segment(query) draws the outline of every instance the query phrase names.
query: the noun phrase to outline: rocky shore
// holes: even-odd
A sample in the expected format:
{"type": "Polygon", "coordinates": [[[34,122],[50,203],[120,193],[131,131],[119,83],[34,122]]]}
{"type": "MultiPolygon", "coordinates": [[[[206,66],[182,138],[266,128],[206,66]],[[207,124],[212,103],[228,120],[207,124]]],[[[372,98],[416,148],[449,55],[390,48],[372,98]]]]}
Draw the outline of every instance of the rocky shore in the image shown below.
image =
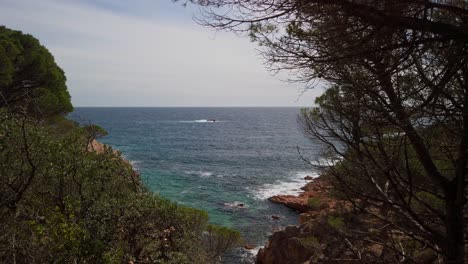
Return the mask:
{"type": "Polygon", "coordinates": [[[270,197],[268,200],[274,203],[280,204],[285,206],[296,211],[301,214],[307,214],[327,209],[332,210],[340,204],[341,207],[342,203],[338,203],[336,199],[331,198],[328,194],[331,188],[325,177],[319,177],[312,180],[302,188],[303,192],[296,196],[294,195],[278,195],[270,197]]]}
{"type": "MultiPolygon", "coordinates": [[[[264,247],[257,252],[256,264],[293,264],[330,263],[394,263],[399,262],[401,257],[384,244],[389,237],[398,238],[398,243],[410,243],[410,239],[397,230],[392,228],[382,220],[355,208],[349,201],[339,199],[326,174],[314,179],[302,188],[303,192],[297,196],[289,195],[279,195],[268,198],[271,202],[283,205],[299,213],[299,226],[289,226],[272,234],[264,247]]],[[[413,258],[414,263],[437,263],[437,257],[431,250],[426,248],[419,251],[413,258]]],[[[384,214],[377,208],[371,206],[366,209],[382,216],[384,214]]]]}
{"type": "Polygon", "coordinates": [[[283,205],[298,212],[300,226],[288,226],[283,230],[275,232],[269,239],[268,243],[258,252],[256,263],[261,264],[313,263],[314,263],[325,257],[323,252],[318,253],[321,246],[314,233],[325,231],[316,223],[319,223],[329,216],[341,214],[345,211],[351,210],[351,205],[344,201],[340,201],[330,196],[331,186],[326,177],[320,177],[313,179],[306,177],[310,182],[300,189],[304,191],[298,195],[278,195],[268,198],[271,202],[283,205]]]}
{"type": "Polygon", "coordinates": [[[258,251],[256,262],[258,264],[334,263],[388,263],[388,254],[382,245],[375,243],[363,243],[350,246],[342,236],[343,230],[350,227],[365,230],[369,229],[377,224],[374,220],[355,210],[350,202],[336,198],[333,194],[333,188],[326,176],[320,176],[310,182],[302,188],[303,192],[297,196],[289,195],[279,195],[268,198],[271,202],[283,205],[299,213],[299,226],[288,226],[284,230],[278,231],[271,235],[265,247],[258,251]],[[353,251],[353,247],[359,249],[359,251],[353,251]],[[355,220],[349,222],[350,216],[355,220]]]}

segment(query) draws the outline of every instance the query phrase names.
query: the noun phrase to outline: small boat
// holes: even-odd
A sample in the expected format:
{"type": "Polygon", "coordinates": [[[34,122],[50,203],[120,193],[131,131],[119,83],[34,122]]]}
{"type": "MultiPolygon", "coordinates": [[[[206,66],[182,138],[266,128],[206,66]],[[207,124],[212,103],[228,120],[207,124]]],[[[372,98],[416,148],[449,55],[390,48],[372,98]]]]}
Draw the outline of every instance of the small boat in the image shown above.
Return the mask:
{"type": "Polygon", "coordinates": [[[216,120],[214,119],[207,119],[207,122],[216,122],[216,120]]]}

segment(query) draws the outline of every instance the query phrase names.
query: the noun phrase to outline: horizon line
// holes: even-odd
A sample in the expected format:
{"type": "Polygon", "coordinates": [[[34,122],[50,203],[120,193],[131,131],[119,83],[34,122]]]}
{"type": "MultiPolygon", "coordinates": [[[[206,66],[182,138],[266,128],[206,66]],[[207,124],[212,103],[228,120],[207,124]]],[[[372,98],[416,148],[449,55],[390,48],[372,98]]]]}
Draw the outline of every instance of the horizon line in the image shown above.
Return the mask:
{"type": "Polygon", "coordinates": [[[297,108],[312,107],[314,106],[74,106],[74,108],[297,108]]]}

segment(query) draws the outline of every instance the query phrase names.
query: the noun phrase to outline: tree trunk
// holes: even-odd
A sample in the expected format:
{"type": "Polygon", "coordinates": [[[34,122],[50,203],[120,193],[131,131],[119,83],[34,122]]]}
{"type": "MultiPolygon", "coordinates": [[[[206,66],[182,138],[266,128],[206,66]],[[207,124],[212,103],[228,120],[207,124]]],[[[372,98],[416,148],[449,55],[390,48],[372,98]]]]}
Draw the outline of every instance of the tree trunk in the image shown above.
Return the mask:
{"type": "Polygon", "coordinates": [[[464,225],[463,202],[460,203],[459,199],[457,199],[457,185],[454,181],[449,189],[446,193],[446,232],[447,238],[446,245],[444,250],[447,264],[464,264],[464,225]]]}

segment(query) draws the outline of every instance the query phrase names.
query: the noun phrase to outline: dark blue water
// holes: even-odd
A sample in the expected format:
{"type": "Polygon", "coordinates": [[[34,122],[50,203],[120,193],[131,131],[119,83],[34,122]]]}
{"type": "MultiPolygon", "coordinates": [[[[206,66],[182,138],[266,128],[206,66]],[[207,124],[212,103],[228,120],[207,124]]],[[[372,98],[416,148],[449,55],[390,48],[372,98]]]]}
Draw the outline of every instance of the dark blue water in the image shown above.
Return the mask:
{"type": "MultiPolygon", "coordinates": [[[[273,204],[266,200],[270,196],[281,193],[294,194],[305,184],[304,177],[315,173],[298,155],[296,147],[300,146],[311,159],[317,158],[318,147],[304,137],[297,127],[296,119],[299,109],[295,108],[77,108],[69,117],[80,122],[98,124],[108,131],[109,135],[99,140],[121,151],[140,173],[143,180],[151,190],[180,203],[208,211],[212,223],[232,227],[241,231],[246,243],[262,246],[275,228],[297,223],[297,214],[281,206],[273,204]],[[281,220],[272,220],[271,215],[279,215],[281,220]],[[213,118],[217,122],[207,122],[213,118]],[[241,202],[244,206],[238,207],[241,202]]],[[[249,253],[240,248],[225,258],[227,263],[238,263],[247,262],[249,253]]]]}

